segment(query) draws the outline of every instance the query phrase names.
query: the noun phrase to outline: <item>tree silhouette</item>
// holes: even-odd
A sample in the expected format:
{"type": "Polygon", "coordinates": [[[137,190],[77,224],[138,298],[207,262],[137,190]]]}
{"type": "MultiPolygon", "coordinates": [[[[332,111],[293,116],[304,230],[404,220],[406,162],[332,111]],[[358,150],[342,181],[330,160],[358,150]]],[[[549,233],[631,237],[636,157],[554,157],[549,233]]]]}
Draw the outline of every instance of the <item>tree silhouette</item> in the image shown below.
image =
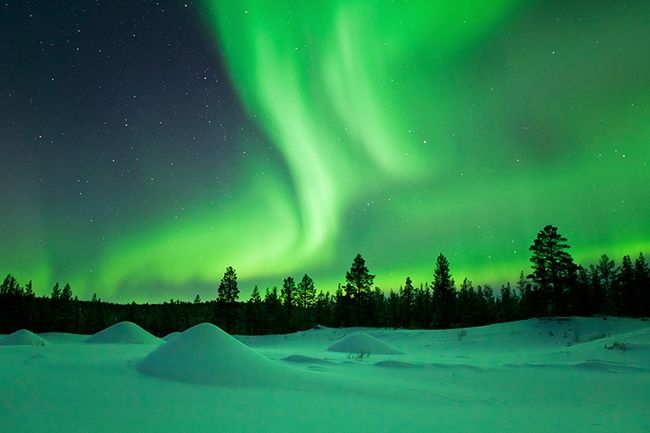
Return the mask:
{"type": "Polygon", "coordinates": [[[304,274],[301,280],[297,285],[295,299],[296,297],[296,304],[300,309],[300,325],[309,327],[313,325],[313,313],[316,301],[316,291],[313,279],[309,275],[304,274]]]}
{"type": "Polygon", "coordinates": [[[401,300],[400,311],[399,323],[401,327],[408,328],[412,326],[413,313],[413,309],[415,301],[415,297],[413,284],[411,278],[407,277],[405,281],[404,287],[400,291],[400,296],[401,300]]]}
{"type": "Polygon", "coordinates": [[[239,291],[237,283],[237,276],[235,271],[232,266],[227,266],[226,270],[218,288],[218,295],[217,302],[225,304],[231,304],[237,301],[239,295],[239,291]]]}
{"type": "Polygon", "coordinates": [[[70,283],[66,283],[61,293],[60,298],[63,301],[71,301],[73,297],[71,288],[69,284],[70,283]]]}
{"type": "Polygon", "coordinates": [[[367,307],[369,306],[371,299],[372,288],[375,276],[370,273],[361,254],[357,254],[353,261],[350,270],[346,272],[346,283],[345,287],[346,297],[350,302],[352,309],[351,323],[355,325],[363,325],[367,318],[367,307]]]}
{"type": "Polygon", "coordinates": [[[455,316],[455,311],[456,295],[454,287],[455,284],[450,272],[449,263],[446,257],[441,253],[436,260],[436,267],[434,271],[433,292],[433,325],[438,328],[447,328],[451,325],[452,320],[455,316]]]}
{"type": "Polygon", "coordinates": [[[56,282],[52,289],[51,298],[53,300],[57,300],[61,298],[61,290],[58,282],[56,282]]]}
{"type": "Polygon", "coordinates": [[[650,315],[650,268],[642,252],[635,261],[634,272],[636,291],[639,297],[640,310],[640,314],[647,316],[650,315]]]}
{"type": "Polygon", "coordinates": [[[553,315],[560,314],[565,293],[568,289],[575,265],[571,256],[566,250],[570,248],[565,237],[559,233],[557,227],[547,224],[538,234],[533,244],[529,249],[533,252],[531,259],[533,272],[528,276],[534,283],[535,289],[541,293],[541,299],[547,299],[546,312],[542,306],[538,313],[553,315]]]}
{"type": "Polygon", "coordinates": [[[600,286],[603,290],[606,301],[606,309],[609,314],[614,314],[618,313],[621,299],[616,287],[615,287],[614,283],[616,279],[616,266],[614,260],[611,259],[604,253],[596,266],[598,273],[600,282],[600,286]]]}
{"type": "Polygon", "coordinates": [[[638,311],[636,307],[638,296],[636,292],[634,273],[633,263],[629,255],[625,255],[622,259],[620,269],[616,276],[616,279],[613,285],[620,299],[620,307],[619,314],[626,315],[637,315],[638,311]]]}
{"type": "Polygon", "coordinates": [[[316,291],[313,279],[308,275],[304,274],[302,278],[297,287],[296,295],[297,305],[302,308],[307,309],[312,308],[316,299],[316,291]]]}
{"type": "Polygon", "coordinates": [[[296,287],[294,278],[288,275],[283,281],[283,285],[281,289],[281,296],[282,302],[286,312],[287,321],[285,323],[285,329],[290,331],[293,327],[293,307],[295,303],[295,295],[296,287]]]}

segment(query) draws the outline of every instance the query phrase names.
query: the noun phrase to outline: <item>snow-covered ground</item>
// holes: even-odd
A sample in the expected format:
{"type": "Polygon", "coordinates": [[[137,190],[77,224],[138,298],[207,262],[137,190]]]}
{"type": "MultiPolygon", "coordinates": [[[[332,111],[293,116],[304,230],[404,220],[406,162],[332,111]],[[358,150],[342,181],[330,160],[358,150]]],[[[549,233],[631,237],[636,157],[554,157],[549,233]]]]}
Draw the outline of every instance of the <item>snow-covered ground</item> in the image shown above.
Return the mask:
{"type": "Polygon", "coordinates": [[[204,324],[163,340],[155,339],[132,323],[123,323],[95,337],[50,333],[34,336],[23,332],[0,340],[0,432],[214,432],[329,432],[627,432],[650,433],[650,322],[630,319],[572,318],[568,319],[537,319],[461,330],[425,331],[321,328],[285,335],[231,337],[212,325],[204,324]]]}

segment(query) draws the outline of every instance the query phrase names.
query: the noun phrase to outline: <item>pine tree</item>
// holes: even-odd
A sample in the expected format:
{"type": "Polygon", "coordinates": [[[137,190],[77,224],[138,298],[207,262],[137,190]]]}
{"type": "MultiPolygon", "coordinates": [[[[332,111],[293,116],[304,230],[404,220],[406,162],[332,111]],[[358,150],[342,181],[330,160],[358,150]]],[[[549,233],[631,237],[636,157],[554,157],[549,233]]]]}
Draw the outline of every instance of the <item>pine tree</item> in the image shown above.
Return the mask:
{"type": "Polygon", "coordinates": [[[387,320],[390,326],[396,328],[400,326],[401,322],[401,316],[400,318],[401,310],[401,299],[398,293],[391,289],[387,298],[387,320]]]}
{"type": "Polygon", "coordinates": [[[316,297],[316,291],[313,279],[308,275],[304,274],[296,289],[297,293],[296,294],[297,305],[302,308],[309,309],[313,307],[316,297]]]}
{"type": "Polygon", "coordinates": [[[454,286],[455,284],[450,272],[449,263],[446,257],[441,253],[436,260],[436,267],[434,271],[433,292],[433,325],[437,328],[449,328],[456,317],[455,313],[456,295],[454,286]]]}
{"type": "Polygon", "coordinates": [[[73,297],[71,288],[69,284],[70,283],[66,283],[61,293],[60,298],[63,301],[71,301],[73,297]]]}
{"type": "Polygon", "coordinates": [[[470,326],[474,325],[476,315],[476,298],[474,289],[472,283],[468,278],[464,278],[457,295],[457,305],[459,324],[463,326],[470,326]]]}
{"type": "Polygon", "coordinates": [[[8,274],[5,278],[0,286],[0,296],[3,295],[8,295],[11,282],[11,278],[13,278],[11,274],[8,274]]]}
{"type": "Polygon", "coordinates": [[[411,322],[414,327],[421,328],[427,328],[431,326],[431,318],[432,314],[431,309],[431,294],[428,285],[422,285],[417,289],[415,289],[414,293],[413,318],[411,322]]]}
{"type": "Polygon", "coordinates": [[[25,296],[27,296],[29,298],[34,298],[35,296],[35,294],[33,290],[33,285],[32,280],[29,280],[25,287],[25,296]]]}
{"type": "Polygon", "coordinates": [[[246,305],[247,317],[247,330],[249,334],[258,334],[267,331],[262,326],[262,301],[257,284],[255,285],[251,293],[251,295],[246,305]]]}
{"type": "Polygon", "coordinates": [[[617,287],[616,290],[620,297],[619,313],[623,315],[637,315],[637,307],[638,301],[636,292],[633,263],[629,255],[625,255],[622,259],[620,269],[616,276],[616,280],[614,284],[617,287]]]}
{"type": "Polygon", "coordinates": [[[281,291],[281,296],[282,302],[286,312],[287,322],[285,323],[287,331],[292,330],[294,321],[293,314],[293,307],[295,303],[295,299],[294,299],[296,288],[295,282],[293,277],[289,276],[283,280],[283,285],[281,291]]]}
{"type": "Polygon", "coordinates": [[[261,297],[259,291],[259,289],[257,285],[255,285],[253,290],[251,293],[250,299],[249,302],[252,303],[258,304],[261,303],[261,297]]]}
{"type": "Polygon", "coordinates": [[[518,316],[519,299],[517,297],[516,293],[512,289],[509,282],[507,284],[501,287],[501,292],[499,300],[500,304],[500,309],[499,314],[497,318],[501,321],[509,321],[516,320],[518,316]]]}
{"type": "Polygon", "coordinates": [[[599,269],[596,265],[590,264],[587,272],[588,276],[588,285],[591,298],[591,309],[590,314],[602,314],[606,313],[607,309],[606,293],[602,286],[599,269]]]}
{"type": "Polygon", "coordinates": [[[534,283],[535,290],[539,291],[542,299],[548,300],[546,311],[539,312],[554,315],[561,314],[564,307],[563,303],[570,284],[575,265],[571,256],[566,250],[570,248],[565,237],[559,233],[557,227],[548,224],[538,234],[533,244],[529,249],[533,252],[531,259],[533,272],[528,276],[534,283]]]}
{"type": "Polygon", "coordinates": [[[282,306],[278,292],[277,287],[273,287],[271,291],[268,287],[265,293],[264,304],[266,312],[266,318],[267,322],[266,329],[269,332],[274,333],[281,332],[283,328],[281,308],[282,310],[282,306]]]}
{"type": "Polygon", "coordinates": [[[296,292],[295,296],[296,300],[296,304],[299,308],[300,316],[298,320],[299,321],[298,326],[301,328],[305,328],[313,326],[313,312],[316,300],[316,291],[313,279],[306,274],[305,273],[296,288],[296,292]]]}
{"type": "Polygon", "coordinates": [[[413,310],[415,298],[414,295],[414,289],[411,278],[408,275],[405,281],[404,287],[400,289],[400,296],[401,300],[400,304],[400,315],[399,324],[401,327],[408,328],[413,325],[413,310]]]}
{"type": "Polygon", "coordinates": [[[346,272],[346,284],[345,286],[346,296],[350,301],[352,308],[351,324],[358,326],[367,324],[367,314],[366,310],[369,306],[371,296],[371,292],[375,276],[371,274],[365,264],[365,261],[360,254],[357,254],[351,266],[350,270],[346,272]]]}
{"type": "Polygon", "coordinates": [[[9,273],[5,278],[3,282],[0,286],[0,295],[21,296],[23,295],[23,290],[20,286],[16,278],[9,273]]]}
{"type": "Polygon", "coordinates": [[[232,304],[236,302],[239,296],[239,291],[237,283],[237,276],[235,271],[232,266],[227,266],[226,270],[218,288],[218,295],[217,302],[224,304],[232,304]]]}
{"type": "Polygon", "coordinates": [[[61,290],[58,282],[56,282],[52,289],[51,298],[53,300],[57,300],[61,298],[61,290]]]}
{"type": "Polygon", "coordinates": [[[620,293],[618,293],[618,289],[615,284],[616,278],[616,266],[614,261],[605,254],[603,254],[596,266],[599,274],[600,284],[604,293],[606,304],[606,309],[609,314],[619,314],[620,310],[621,300],[620,293]]]}
{"type": "Polygon", "coordinates": [[[332,326],[334,321],[334,307],[331,295],[327,292],[320,290],[316,297],[314,309],[314,320],[316,324],[320,324],[325,325],[332,326]]]}
{"type": "Polygon", "coordinates": [[[635,285],[639,298],[640,309],[640,314],[646,316],[650,316],[650,268],[642,252],[635,261],[634,272],[635,285]]]}

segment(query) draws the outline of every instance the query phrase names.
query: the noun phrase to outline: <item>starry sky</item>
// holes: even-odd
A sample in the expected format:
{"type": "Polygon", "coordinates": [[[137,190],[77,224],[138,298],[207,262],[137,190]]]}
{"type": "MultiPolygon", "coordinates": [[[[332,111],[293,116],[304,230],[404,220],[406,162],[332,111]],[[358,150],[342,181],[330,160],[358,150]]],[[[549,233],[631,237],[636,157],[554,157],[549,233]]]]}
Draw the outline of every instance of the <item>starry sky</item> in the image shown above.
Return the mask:
{"type": "Polygon", "coordinates": [[[103,300],[157,302],[169,299],[213,299],[226,265],[236,267],[244,299],[256,283],[262,288],[281,284],[282,277],[309,274],[321,290],[334,290],[357,253],[362,254],[381,289],[398,288],[409,275],[417,284],[431,280],[436,256],[442,252],[449,258],[453,276],[496,285],[517,279],[520,271],[529,269],[529,247],[540,228],[553,223],[569,240],[575,260],[588,264],[604,252],[615,258],[650,250],[650,1],[376,1],[349,0],[316,2],[240,0],[236,1],[39,1],[0,2],[0,273],[13,273],[22,283],[32,278],[37,295],[49,293],[55,281],[69,282],[82,300],[96,292],[103,300]]]}

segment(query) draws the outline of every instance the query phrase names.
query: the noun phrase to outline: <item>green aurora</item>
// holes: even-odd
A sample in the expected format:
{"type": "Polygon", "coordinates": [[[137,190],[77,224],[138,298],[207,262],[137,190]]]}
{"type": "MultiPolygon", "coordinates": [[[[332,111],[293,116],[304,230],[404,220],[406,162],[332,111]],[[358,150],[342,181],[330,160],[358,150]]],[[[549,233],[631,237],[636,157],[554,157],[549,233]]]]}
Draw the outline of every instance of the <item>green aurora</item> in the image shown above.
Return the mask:
{"type": "MultiPolygon", "coordinates": [[[[175,210],[163,207],[127,228],[112,231],[100,248],[81,248],[66,252],[53,242],[38,246],[30,240],[0,252],[0,270],[32,279],[43,294],[55,280],[69,281],[82,299],[95,292],[106,300],[157,302],[170,297],[188,299],[198,292],[205,299],[212,299],[225,266],[235,266],[244,298],[254,286],[280,285],[283,276],[311,274],[320,290],[335,290],[357,251],[365,257],[379,287],[398,289],[408,275],[417,283],[431,281],[435,257],[442,252],[449,258],[456,281],[466,276],[476,283],[514,282],[521,270],[529,270],[529,246],[538,230],[552,223],[569,239],[575,260],[588,264],[604,252],[615,258],[650,251],[650,170],[650,2],[416,1],[372,2],[355,0],[316,2],[238,0],[203,2],[200,6],[208,32],[220,48],[234,88],[253,128],[236,136],[236,169],[229,175],[227,191],[217,196],[198,193],[184,203],[185,215],[181,222],[170,217],[175,210]]],[[[81,236],[62,221],[57,232],[62,237],[81,236]]],[[[21,237],[37,237],[30,229],[21,229],[21,237]]]]}

